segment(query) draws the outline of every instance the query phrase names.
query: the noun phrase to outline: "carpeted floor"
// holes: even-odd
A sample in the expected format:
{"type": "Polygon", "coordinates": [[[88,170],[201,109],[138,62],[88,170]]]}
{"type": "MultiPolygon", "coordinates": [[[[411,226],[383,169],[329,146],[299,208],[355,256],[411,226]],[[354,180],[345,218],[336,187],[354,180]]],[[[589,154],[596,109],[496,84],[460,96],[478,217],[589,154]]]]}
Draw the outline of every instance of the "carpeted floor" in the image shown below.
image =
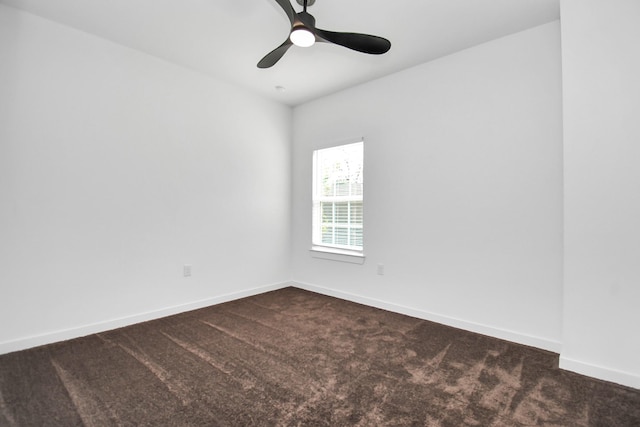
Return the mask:
{"type": "Polygon", "coordinates": [[[288,287],[281,290],[96,335],[0,356],[0,426],[352,426],[640,426],[640,391],[558,370],[555,354],[288,287]]]}

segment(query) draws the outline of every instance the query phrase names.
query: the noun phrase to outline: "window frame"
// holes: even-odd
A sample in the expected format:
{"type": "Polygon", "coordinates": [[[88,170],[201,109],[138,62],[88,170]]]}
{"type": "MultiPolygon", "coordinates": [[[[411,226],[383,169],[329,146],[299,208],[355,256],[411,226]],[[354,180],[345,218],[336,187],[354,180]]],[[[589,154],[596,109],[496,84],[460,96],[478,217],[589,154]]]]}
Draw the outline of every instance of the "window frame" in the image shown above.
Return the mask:
{"type": "MultiPolygon", "coordinates": [[[[347,262],[360,263],[364,261],[364,148],[364,138],[359,138],[331,145],[314,149],[312,155],[312,217],[311,236],[312,240],[311,255],[318,258],[328,259],[347,262]],[[328,196],[321,195],[320,186],[322,181],[318,164],[321,151],[335,149],[356,144],[362,145],[362,167],[360,173],[362,177],[362,189],[361,194],[336,195],[328,196]],[[334,243],[330,244],[322,242],[322,207],[322,202],[334,204],[344,202],[361,203],[359,214],[362,218],[359,224],[351,221],[351,211],[347,212],[348,218],[347,223],[339,223],[333,222],[332,224],[346,225],[348,235],[350,239],[352,230],[361,229],[362,246],[344,245],[334,243]]],[[[352,191],[351,185],[348,192],[352,191]]]]}

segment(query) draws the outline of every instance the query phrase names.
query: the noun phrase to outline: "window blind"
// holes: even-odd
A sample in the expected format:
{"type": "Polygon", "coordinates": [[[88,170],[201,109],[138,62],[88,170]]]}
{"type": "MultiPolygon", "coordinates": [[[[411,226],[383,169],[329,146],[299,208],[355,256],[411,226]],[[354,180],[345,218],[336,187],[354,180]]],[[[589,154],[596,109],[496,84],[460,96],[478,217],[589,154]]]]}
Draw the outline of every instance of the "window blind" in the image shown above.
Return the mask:
{"type": "Polygon", "coordinates": [[[362,251],[363,247],[363,158],[364,142],[358,142],[314,151],[313,162],[313,204],[312,239],[314,245],[344,249],[362,251]]]}

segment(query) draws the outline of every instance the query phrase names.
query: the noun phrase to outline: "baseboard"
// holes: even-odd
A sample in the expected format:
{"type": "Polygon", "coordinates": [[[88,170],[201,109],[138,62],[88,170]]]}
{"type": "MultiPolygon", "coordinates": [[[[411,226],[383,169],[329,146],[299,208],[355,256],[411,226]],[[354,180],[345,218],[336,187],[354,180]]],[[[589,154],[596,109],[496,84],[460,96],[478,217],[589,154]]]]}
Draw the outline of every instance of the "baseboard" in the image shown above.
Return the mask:
{"type": "Polygon", "coordinates": [[[638,389],[640,389],[640,376],[630,373],[583,362],[560,355],[560,359],[559,364],[560,368],[569,371],[603,380],[638,389]]]}
{"type": "Polygon", "coordinates": [[[274,284],[239,291],[192,302],[128,316],[90,324],[44,334],[36,335],[0,343],[0,354],[4,354],[71,339],[102,332],[139,323],[214,305],[291,286],[290,282],[274,284]]]}
{"type": "Polygon", "coordinates": [[[292,286],[318,293],[398,313],[426,320],[493,337],[553,352],[560,353],[561,347],[560,342],[503,329],[441,315],[396,304],[359,295],[344,292],[329,288],[298,282],[292,282],[292,286]]]}

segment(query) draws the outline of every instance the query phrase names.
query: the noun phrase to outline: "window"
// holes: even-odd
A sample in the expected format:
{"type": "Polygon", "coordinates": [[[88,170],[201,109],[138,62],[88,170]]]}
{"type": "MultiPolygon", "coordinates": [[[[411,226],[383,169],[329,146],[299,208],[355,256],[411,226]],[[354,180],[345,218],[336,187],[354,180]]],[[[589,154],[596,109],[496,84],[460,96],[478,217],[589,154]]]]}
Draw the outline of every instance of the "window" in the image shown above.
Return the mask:
{"type": "Polygon", "coordinates": [[[362,252],[363,246],[363,141],[314,151],[313,160],[313,201],[312,240],[314,247],[331,248],[341,250],[362,252]]]}

